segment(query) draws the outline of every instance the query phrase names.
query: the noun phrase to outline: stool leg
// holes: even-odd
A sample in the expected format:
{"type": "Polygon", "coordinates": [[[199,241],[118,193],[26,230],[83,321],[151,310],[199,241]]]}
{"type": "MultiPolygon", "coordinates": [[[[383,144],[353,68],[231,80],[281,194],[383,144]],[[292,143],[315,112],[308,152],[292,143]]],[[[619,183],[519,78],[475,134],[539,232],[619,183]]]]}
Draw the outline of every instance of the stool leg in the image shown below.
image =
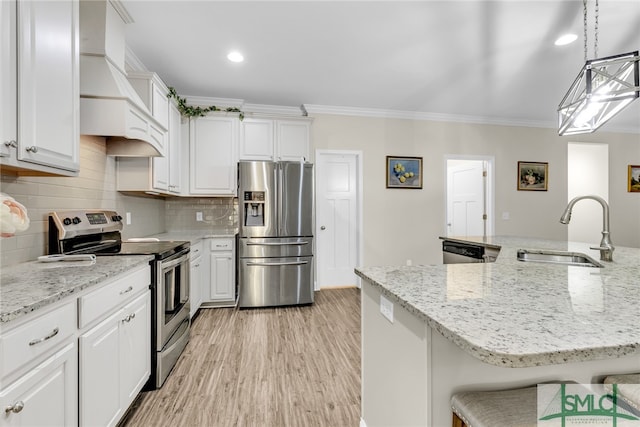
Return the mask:
{"type": "Polygon", "coordinates": [[[465,423],[454,413],[453,412],[452,427],[466,427],[465,423]]]}

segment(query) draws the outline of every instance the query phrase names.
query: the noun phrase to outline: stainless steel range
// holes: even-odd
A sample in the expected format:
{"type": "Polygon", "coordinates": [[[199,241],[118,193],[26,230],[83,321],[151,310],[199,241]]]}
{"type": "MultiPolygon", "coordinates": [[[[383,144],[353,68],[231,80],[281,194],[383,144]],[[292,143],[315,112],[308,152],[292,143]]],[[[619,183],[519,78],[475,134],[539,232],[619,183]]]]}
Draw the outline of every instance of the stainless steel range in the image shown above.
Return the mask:
{"type": "Polygon", "coordinates": [[[145,389],[149,390],[161,387],[189,340],[190,322],[189,279],[189,261],[190,243],[186,241],[167,241],[123,242],[121,237],[122,217],[114,211],[102,210],[70,210],[51,212],[49,216],[49,254],[81,254],[92,253],[99,256],[136,255],[153,255],[154,259],[150,262],[151,276],[152,317],[151,322],[152,335],[150,339],[151,351],[151,375],[145,389]]]}

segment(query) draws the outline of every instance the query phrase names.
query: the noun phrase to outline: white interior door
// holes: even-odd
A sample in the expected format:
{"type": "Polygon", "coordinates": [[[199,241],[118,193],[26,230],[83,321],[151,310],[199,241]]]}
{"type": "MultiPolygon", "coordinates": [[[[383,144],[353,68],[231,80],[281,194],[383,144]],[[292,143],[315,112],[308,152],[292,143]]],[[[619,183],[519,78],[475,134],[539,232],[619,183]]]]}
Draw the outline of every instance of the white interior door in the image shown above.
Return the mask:
{"type": "Polygon", "coordinates": [[[316,235],[317,255],[316,259],[317,273],[317,288],[337,287],[355,285],[359,283],[354,271],[358,261],[358,210],[359,199],[358,194],[359,183],[358,158],[356,154],[335,152],[325,153],[319,152],[316,156],[316,235]]]}
{"type": "Polygon", "coordinates": [[[482,160],[467,160],[449,159],[447,163],[447,236],[482,236],[486,234],[485,226],[487,217],[487,211],[485,198],[487,187],[486,162],[482,160]]]}

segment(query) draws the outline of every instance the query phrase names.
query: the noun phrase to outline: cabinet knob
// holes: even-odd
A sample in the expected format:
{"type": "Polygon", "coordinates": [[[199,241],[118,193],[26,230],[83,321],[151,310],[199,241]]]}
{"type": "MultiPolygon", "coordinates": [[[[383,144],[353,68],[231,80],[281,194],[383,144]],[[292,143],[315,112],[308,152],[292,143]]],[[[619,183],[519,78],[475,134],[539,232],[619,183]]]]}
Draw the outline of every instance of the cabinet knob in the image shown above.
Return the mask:
{"type": "Polygon", "coordinates": [[[5,409],[5,413],[13,412],[14,413],[18,413],[22,411],[24,407],[24,403],[23,401],[19,401],[14,404],[6,407],[5,409]]]}
{"type": "Polygon", "coordinates": [[[5,141],[4,144],[6,147],[13,148],[17,148],[17,142],[14,140],[8,140],[10,141],[5,141]]]}
{"type": "Polygon", "coordinates": [[[325,230],[327,228],[325,226],[321,226],[320,228],[321,230],[325,230]]]}
{"type": "Polygon", "coordinates": [[[30,146],[25,149],[28,152],[36,153],[38,152],[38,148],[35,146],[30,146]]]}

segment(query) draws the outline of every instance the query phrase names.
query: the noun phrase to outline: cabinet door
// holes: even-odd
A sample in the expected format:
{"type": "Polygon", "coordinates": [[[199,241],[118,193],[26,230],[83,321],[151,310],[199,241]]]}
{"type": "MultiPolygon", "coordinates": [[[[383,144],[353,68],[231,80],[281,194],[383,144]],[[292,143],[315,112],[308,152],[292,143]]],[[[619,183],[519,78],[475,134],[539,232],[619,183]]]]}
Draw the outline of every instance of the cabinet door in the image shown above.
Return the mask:
{"type": "Polygon", "coordinates": [[[160,84],[154,81],[152,85],[152,113],[154,118],[163,126],[167,129],[169,128],[169,100],[167,96],[167,92],[165,88],[160,84]]]}
{"type": "Polygon", "coordinates": [[[269,161],[274,159],[274,127],[273,120],[263,119],[257,119],[245,118],[241,124],[241,129],[239,141],[239,160],[265,160],[269,161]]]}
{"type": "Polygon", "coordinates": [[[79,69],[78,0],[52,1],[18,1],[18,100],[18,160],[74,171],[79,171],[79,69]],[[55,44],[51,41],[55,34],[55,44]]]}
{"type": "Polygon", "coordinates": [[[199,256],[191,260],[190,265],[190,317],[194,316],[199,308],[202,302],[202,263],[203,257],[199,256]]]}
{"type": "Polygon", "coordinates": [[[238,117],[200,117],[192,121],[192,125],[190,137],[190,194],[199,195],[235,195],[237,170],[236,161],[238,117]]]}
{"type": "Polygon", "coordinates": [[[235,278],[234,257],[232,252],[214,252],[210,254],[210,282],[209,297],[211,301],[226,301],[235,299],[235,278]]]}
{"type": "Polygon", "coordinates": [[[16,59],[16,0],[9,1],[0,1],[0,157],[5,156],[9,156],[17,138],[17,121],[16,113],[17,109],[16,86],[16,74],[17,70],[16,59]]]}
{"type": "Polygon", "coordinates": [[[150,291],[147,291],[123,308],[120,320],[120,356],[121,400],[120,404],[125,411],[133,401],[148,379],[150,374],[150,364],[151,360],[150,349],[151,326],[150,321],[151,317],[150,310],[150,291]]]}
{"type": "Polygon", "coordinates": [[[309,143],[310,123],[301,121],[287,121],[279,120],[277,123],[277,130],[276,159],[284,161],[301,161],[301,159],[309,160],[309,143]]]}
{"type": "Polygon", "coordinates": [[[62,426],[78,426],[77,411],[78,394],[77,389],[78,367],[77,347],[74,340],[9,386],[0,390],[0,406],[4,409],[4,413],[0,419],[0,425],[17,426],[37,426],[41,425],[62,426]]]}
{"type": "Polygon", "coordinates": [[[179,194],[182,190],[181,185],[181,152],[181,115],[174,103],[171,103],[169,107],[169,137],[168,158],[169,168],[168,187],[170,192],[179,194]]]}
{"type": "MultiPolygon", "coordinates": [[[[152,185],[154,189],[164,191],[169,191],[169,153],[163,157],[153,157],[152,159],[153,167],[152,165],[153,180],[152,185]]],[[[170,148],[172,143],[171,141],[168,141],[167,144],[170,148]]]]}
{"type": "Polygon", "coordinates": [[[119,330],[123,311],[120,310],[84,334],[79,339],[80,356],[79,365],[79,406],[80,426],[108,426],[115,425],[123,414],[123,409],[120,403],[120,373],[121,367],[119,330]]]}

